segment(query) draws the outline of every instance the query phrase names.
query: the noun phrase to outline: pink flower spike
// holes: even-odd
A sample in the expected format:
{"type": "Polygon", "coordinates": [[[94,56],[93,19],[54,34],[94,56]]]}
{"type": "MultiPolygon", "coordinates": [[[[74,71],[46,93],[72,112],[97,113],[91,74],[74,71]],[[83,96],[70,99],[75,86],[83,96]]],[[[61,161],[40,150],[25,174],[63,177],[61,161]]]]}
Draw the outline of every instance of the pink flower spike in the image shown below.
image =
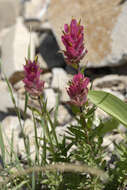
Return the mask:
{"type": "Polygon", "coordinates": [[[25,74],[23,82],[24,82],[26,91],[33,96],[40,96],[43,90],[44,86],[44,81],[41,81],[40,79],[40,75],[42,71],[42,69],[40,69],[40,67],[37,61],[38,60],[34,60],[33,62],[29,60],[26,60],[26,64],[24,66],[24,74],[25,74]]]}
{"type": "Polygon", "coordinates": [[[69,31],[69,27],[67,23],[66,25],[65,23],[64,28],[65,33],[68,33],[69,31]]]}
{"type": "Polygon", "coordinates": [[[75,75],[74,75],[73,79],[70,81],[69,86],[67,90],[68,96],[69,94],[71,101],[69,102],[75,105],[80,107],[84,105],[86,103],[87,99],[88,89],[87,87],[90,81],[89,78],[85,77],[84,76],[83,74],[79,73],[75,75]]]}
{"type": "Polygon", "coordinates": [[[62,37],[61,35],[61,39],[66,49],[67,50],[63,51],[65,56],[65,60],[66,60],[68,64],[78,64],[82,58],[86,55],[87,51],[85,47],[84,46],[84,27],[82,25],[81,26],[79,21],[78,23],[76,19],[72,19],[71,24],[70,22],[70,26],[67,24],[64,25],[64,31],[62,37]]]}

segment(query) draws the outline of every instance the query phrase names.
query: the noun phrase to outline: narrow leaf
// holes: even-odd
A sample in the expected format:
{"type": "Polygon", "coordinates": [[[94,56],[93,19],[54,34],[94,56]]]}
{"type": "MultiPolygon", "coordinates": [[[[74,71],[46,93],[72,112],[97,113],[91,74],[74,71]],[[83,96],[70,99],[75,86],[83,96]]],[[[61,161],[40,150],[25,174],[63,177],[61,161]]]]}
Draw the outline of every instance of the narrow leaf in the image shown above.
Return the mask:
{"type": "Polygon", "coordinates": [[[115,96],[109,93],[102,91],[89,91],[88,96],[89,100],[94,104],[107,113],[112,116],[119,120],[119,121],[127,127],[127,104],[125,103],[121,100],[115,96]]]}
{"type": "Polygon", "coordinates": [[[4,166],[5,160],[5,147],[3,137],[1,126],[0,124],[0,144],[1,154],[2,156],[0,160],[0,164],[3,166],[4,166]]]}

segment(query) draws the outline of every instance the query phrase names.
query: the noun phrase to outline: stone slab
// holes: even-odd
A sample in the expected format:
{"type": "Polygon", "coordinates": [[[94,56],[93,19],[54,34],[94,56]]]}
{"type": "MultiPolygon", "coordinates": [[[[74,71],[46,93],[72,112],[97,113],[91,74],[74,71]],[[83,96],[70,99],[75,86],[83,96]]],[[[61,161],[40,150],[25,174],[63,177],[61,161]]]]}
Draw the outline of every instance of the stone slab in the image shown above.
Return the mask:
{"type": "MultiPolygon", "coordinates": [[[[18,17],[20,18],[17,18],[17,21],[15,25],[9,29],[9,30],[3,38],[2,43],[2,72],[4,72],[8,78],[12,77],[16,72],[21,71],[23,70],[23,66],[25,63],[25,58],[27,58],[28,52],[28,47],[30,40],[30,34],[28,30],[25,27],[23,23],[22,18],[18,17]]],[[[31,59],[34,59],[35,53],[35,33],[31,33],[31,59]]]]}
{"type": "Polygon", "coordinates": [[[20,6],[19,0],[0,0],[0,30],[1,30],[6,27],[9,27],[15,24],[16,20],[16,17],[19,16],[20,12],[21,4],[20,6]]]}
{"type": "Polygon", "coordinates": [[[127,23],[126,25],[127,17],[127,4],[126,0],[122,5],[120,0],[102,0],[104,1],[98,0],[77,0],[79,1],[73,0],[52,0],[49,8],[48,15],[49,20],[56,35],[62,50],[64,48],[61,42],[61,37],[63,28],[65,23],[70,23],[72,18],[81,19],[82,24],[85,28],[85,38],[86,46],[88,50],[88,56],[83,59],[82,63],[85,64],[88,59],[89,62],[88,66],[93,67],[100,67],[106,65],[110,65],[108,66],[121,64],[127,60],[127,23]]]}

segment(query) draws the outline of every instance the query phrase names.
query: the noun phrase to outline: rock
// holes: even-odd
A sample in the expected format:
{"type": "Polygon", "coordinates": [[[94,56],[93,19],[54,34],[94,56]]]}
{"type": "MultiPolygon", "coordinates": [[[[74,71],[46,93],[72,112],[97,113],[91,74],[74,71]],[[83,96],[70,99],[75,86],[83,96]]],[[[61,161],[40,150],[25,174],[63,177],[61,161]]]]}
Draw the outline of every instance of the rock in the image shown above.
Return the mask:
{"type": "MultiPolygon", "coordinates": [[[[69,126],[72,125],[76,126],[77,125],[77,121],[73,119],[71,121],[63,126],[59,125],[56,129],[56,134],[59,135],[57,136],[61,138],[62,137],[65,135],[71,137],[72,137],[71,134],[67,133],[69,132],[68,129],[69,126]]],[[[68,140],[67,139],[67,141],[68,141],[68,140]]]]}
{"type": "Polygon", "coordinates": [[[48,29],[50,30],[43,32],[40,33],[40,37],[39,39],[40,43],[38,48],[38,52],[42,57],[46,63],[48,68],[60,67],[64,67],[66,66],[62,53],[60,52],[60,48],[58,44],[55,36],[52,30],[48,29]]]}
{"type": "Polygon", "coordinates": [[[16,17],[19,16],[20,12],[20,4],[18,0],[0,0],[0,16],[1,20],[0,25],[0,30],[1,30],[6,27],[9,27],[15,24],[16,20],[16,17]]]}
{"type": "Polygon", "coordinates": [[[40,80],[46,81],[45,82],[44,88],[49,88],[51,83],[52,75],[49,71],[48,73],[43,73],[45,74],[42,73],[41,77],[40,75],[40,80]]]}
{"type": "MultiPolygon", "coordinates": [[[[29,138],[30,150],[30,156],[33,161],[35,159],[36,151],[35,136],[34,128],[34,124],[33,120],[27,119],[24,124],[23,130],[25,135],[29,138]]],[[[24,141],[23,138],[19,138],[19,141],[17,151],[22,157],[24,159],[26,158],[26,154],[24,145],[24,141]]],[[[37,134],[38,138],[41,137],[42,137],[43,131],[41,126],[40,128],[37,124],[36,128],[37,130],[37,134]]]]}
{"type": "Polygon", "coordinates": [[[72,118],[68,111],[67,110],[63,105],[59,105],[58,110],[58,115],[57,120],[60,126],[61,125],[65,125],[65,124],[70,122],[72,118]]]}
{"type": "Polygon", "coordinates": [[[0,93],[1,91],[0,96],[0,101],[1,99],[0,108],[0,112],[4,112],[2,113],[6,112],[7,114],[8,108],[13,107],[13,105],[10,94],[9,93],[9,92],[6,82],[0,81],[0,93]]]}
{"type": "Polygon", "coordinates": [[[34,124],[32,120],[31,119],[27,119],[24,124],[23,131],[25,135],[31,135],[29,134],[33,133],[34,129],[34,124]]]}
{"type": "Polygon", "coordinates": [[[65,71],[61,68],[54,68],[53,70],[52,68],[53,77],[51,85],[51,87],[55,89],[59,89],[61,92],[61,100],[64,101],[68,101],[69,99],[69,97],[66,91],[68,81],[70,80],[71,76],[72,75],[67,75],[66,71],[65,71]]]}
{"type": "Polygon", "coordinates": [[[115,95],[123,100],[126,98],[127,94],[127,76],[112,75],[108,75],[103,77],[102,77],[94,80],[93,85],[93,89],[98,90],[104,90],[115,95]]]}
{"type": "Polygon", "coordinates": [[[48,69],[48,67],[45,61],[41,55],[39,54],[37,54],[38,58],[38,62],[39,62],[41,67],[43,68],[41,69],[48,69]]]}
{"type": "Polygon", "coordinates": [[[19,135],[21,131],[20,128],[19,122],[17,116],[9,116],[7,117],[2,121],[1,126],[2,133],[5,147],[6,152],[6,156],[5,157],[6,161],[9,161],[9,157],[8,153],[12,152],[11,151],[12,136],[13,134],[13,149],[16,153],[17,151],[19,140],[19,135]]]}
{"type": "MultiPolygon", "coordinates": [[[[30,39],[30,34],[27,30],[23,24],[22,19],[21,17],[17,18],[17,22],[16,25],[11,28],[10,29],[6,35],[4,36],[2,46],[2,72],[4,72],[8,79],[9,77],[13,78],[13,75],[15,75],[15,73],[23,70],[23,66],[25,63],[25,57],[27,57],[28,51],[28,47],[30,39]]],[[[33,59],[35,55],[35,37],[36,37],[35,33],[31,33],[31,59],[33,59]]]]}
{"type": "Polygon", "coordinates": [[[127,128],[121,124],[120,124],[118,128],[118,129],[121,133],[122,134],[123,133],[124,135],[127,131],[127,128]]]}
{"type": "Polygon", "coordinates": [[[25,90],[23,81],[21,81],[17,82],[16,84],[14,84],[13,88],[15,89],[16,93],[18,93],[20,95],[25,96],[25,90]]]}
{"type": "MultiPolygon", "coordinates": [[[[112,75],[108,75],[103,77],[98,78],[93,81],[93,89],[96,90],[100,90],[108,92],[114,95],[124,101],[127,96],[127,76],[112,75]]],[[[109,115],[102,110],[98,108],[97,109],[95,113],[96,117],[99,118],[104,119],[109,117],[109,115]]]]}
{"type": "Polygon", "coordinates": [[[115,65],[120,64],[127,61],[127,25],[125,24],[127,19],[127,2],[120,4],[121,0],[111,0],[110,2],[106,0],[101,1],[99,0],[83,0],[77,1],[73,0],[67,1],[69,0],[63,0],[61,1],[55,0],[50,2],[51,4],[48,10],[48,17],[50,22],[59,42],[61,49],[64,49],[61,39],[62,31],[65,23],[70,23],[72,17],[77,19],[81,18],[81,22],[85,27],[85,40],[86,46],[88,50],[88,55],[82,61],[83,65],[87,59],[89,62],[88,67],[98,67],[106,65],[115,65]],[[122,27],[122,30],[119,29],[122,27]]]}
{"type": "Polygon", "coordinates": [[[50,72],[46,73],[44,73],[43,75],[43,72],[40,78],[40,79],[46,81],[49,85],[51,83],[52,75],[52,73],[50,72]]]}
{"type": "Polygon", "coordinates": [[[47,101],[47,109],[49,110],[55,107],[56,105],[56,93],[52,90],[54,89],[44,89],[44,94],[45,98],[47,101]]]}
{"type": "Polygon", "coordinates": [[[117,97],[122,100],[124,100],[125,97],[118,91],[114,91],[108,88],[103,88],[103,91],[107,92],[117,97]]]}
{"type": "Polygon", "coordinates": [[[54,68],[53,70],[52,68],[53,79],[52,80],[51,87],[57,89],[61,90],[67,86],[67,83],[69,79],[68,75],[67,75],[66,71],[63,70],[65,69],[59,68],[54,68]]]}
{"type": "Polygon", "coordinates": [[[104,120],[105,119],[109,118],[109,115],[105,112],[99,108],[97,108],[95,112],[95,118],[104,120]]]}
{"type": "Polygon", "coordinates": [[[114,147],[115,148],[113,143],[114,141],[117,145],[118,144],[123,140],[123,136],[120,134],[114,134],[116,135],[112,134],[108,135],[110,134],[106,135],[103,139],[103,144],[101,145],[105,147],[106,145],[109,152],[110,152],[114,151],[114,147]]]}
{"type": "Polygon", "coordinates": [[[29,26],[31,26],[31,31],[33,31],[41,33],[42,31],[42,33],[45,32],[49,32],[47,31],[52,30],[50,23],[49,24],[48,20],[45,20],[44,22],[36,18],[33,18],[29,19],[25,19],[24,22],[25,26],[29,29],[29,26]]]}
{"type": "MultiPolygon", "coordinates": [[[[13,135],[13,151],[18,154],[19,154],[24,158],[26,157],[24,144],[24,140],[20,136],[21,131],[19,123],[17,116],[8,116],[3,120],[1,124],[1,128],[3,136],[4,142],[6,149],[7,152],[10,153],[11,151],[11,147],[12,133],[13,135]]],[[[25,135],[28,136],[30,145],[30,149],[31,159],[33,159],[34,161],[36,151],[35,140],[34,126],[34,122],[32,120],[28,119],[27,119],[24,124],[23,130],[25,135]]],[[[35,126],[37,127],[37,135],[38,137],[42,137],[43,132],[42,127],[35,126]]],[[[9,153],[8,155],[6,152],[6,161],[10,162],[9,161],[9,153]]],[[[21,122],[23,123],[22,119],[21,122]]],[[[13,159],[15,159],[14,156],[13,159]]]]}
{"type": "Polygon", "coordinates": [[[36,18],[41,20],[44,19],[42,20],[46,19],[47,15],[46,14],[48,6],[50,2],[50,0],[32,0],[30,1],[25,3],[25,8],[24,15],[25,19],[27,19],[36,18]]]}
{"type": "Polygon", "coordinates": [[[56,134],[57,134],[59,139],[61,139],[61,137],[64,137],[62,136],[67,135],[67,129],[68,131],[67,126],[58,126],[56,129],[56,134]]]}
{"type": "MultiPolygon", "coordinates": [[[[1,99],[0,108],[0,121],[2,121],[6,116],[11,115],[16,115],[16,112],[15,107],[12,101],[12,99],[10,93],[8,89],[8,87],[5,81],[0,81],[0,101],[1,99]]],[[[24,99],[20,97],[22,96],[21,95],[13,90],[13,95],[17,106],[21,113],[21,116],[23,116],[24,107],[25,103],[25,97],[24,95],[24,99]]],[[[28,108],[26,116],[24,116],[25,118],[30,117],[31,113],[31,112],[28,108]]]]}
{"type": "MultiPolygon", "coordinates": [[[[0,58],[2,56],[2,52],[1,48],[2,46],[2,42],[4,37],[8,32],[10,28],[4,28],[4,30],[3,28],[1,32],[0,30],[0,58]]],[[[0,70],[1,72],[1,67],[0,70]]]]}
{"type": "MultiPolygon", "coordinates": [[[[32,160],[35,160],[36,151],[36,147],[35,136],[34,124],[33,120],[29,119],[28,118],[25,122],[24,126],[24,130],[25,134],[29,137],[30,147],[30,156],[32,160]]],[[[38,140],[43,137],[43,128],[38,124],[40,123],[36,123],[36,127],[38,140]]],[[[24,151],[23,139],[20,139],[21,144],[21,146],[19,142],[19,152],[20,152],[22,156],[26,158],[26,154],[25,156],[24,151]]],[[[41,160],[41,151],[42,151],[40,148],[40,156],[39,154],[40,158],[41,160]]],[[[42,145],[42,141],[41,140],[39,141],[40,145],[42,145]]]]}
{"type": "MultiPolygon", "coordinates": [[[[36,153],[35,140],[35,134],[32,133],[28,135],[29,139],[30,149],[30,157],[34,162],[36,153]]],[[[23,161],[24,160],[25,162],[26,158],[26,153],[24,145],[24,141],[22,137],[21,139],[19,139],[18,153],[21,155],[23,161]]],[[[38,135],[39,133],[38,137],[42,137],[41,134],[42,133],[38,131],[38,135]]],[[[39,153],[41,154],[41,150],[39,153]]],[[[43,130],[41,129],[40,129],[41,131],[43,130]]]]}

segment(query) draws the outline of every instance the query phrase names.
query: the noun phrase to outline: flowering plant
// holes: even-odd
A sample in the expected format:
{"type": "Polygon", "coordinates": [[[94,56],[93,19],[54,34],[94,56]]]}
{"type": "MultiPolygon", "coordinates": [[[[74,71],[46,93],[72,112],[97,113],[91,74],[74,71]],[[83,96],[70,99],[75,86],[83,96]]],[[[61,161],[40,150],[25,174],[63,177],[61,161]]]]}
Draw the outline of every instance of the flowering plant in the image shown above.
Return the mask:
{"type": "MultiPolygon", "coordinates": [[[[125,133],[124,136],[123,141],[118,144],[114,142],[116,148],[114,152],[108,152],[108,146],[103,145],[104,138],[106,134],[117,128],[120,122],[127,128],[127,105],[119,99],[108,93],[100,91],[92,91],[90,85],[90,79],[86,77],[86,73],[84,69],[80,68],[80,60],[84,57],[87,52],[86,48],[84,46],[84,27],[76,19],[72,19],[70,25],[65,24],[62,37],[62,41],[66,49],[64,52],[66,62],[72,66],[76,65],[77,72],[68,83],[68,87],[66,89],[70,99],[69,105],[72,110],[73,122],[68,124],[68,125],[64,131],[64,135],[60,136],[57,132],[58,122],[57,123],[58,101],[54,112],[54,118],[49,114],[53,111],[47,109],[47,101],[43,94],[45,81],[40,80],[40,76],[42,72],[36,56],[34,62],[27,58],[24,67],[24,77],[23,81],[26,92],[23,116],[26,115],[27,109],[28,107],[32,113],[32,120],[34,124],[33,130],[34,134],[35,157],[31,159],[31,150],[30,137],[24,133],[24,125],[25,121],[22,121],[20,109],[18,109],[11,87],[6,77],[6,79],[19,122],[21,129],[21,134],[24,144],[25,156],[23,157],[13,150],[13,144],[14,136],[12,135],[10,145],[11,149],[9,163],[6,160],[6,154],[2,131],[0,126],[0,146],[1,152],[0,161],[2,168],[0,175],[1,179],[0,186],[2,190],[13,189],[46,190],[83,190],[87,189],[92,190],[123,190],[126,188],[127,180],[127,136],[125,133]],[[106,120],[99,119],[97,123],[96,121],[95,113],[97,106],[113,117],[106,120]],[[39,108],[29,104],[28,98],[33,98],[37,97],[39,108]],[[38,131],[38,126],[41,126],[43,132],[42,137],[38,131]]],[[[68,102],[64,103],[68,106],[68,102]]]]}
{"type": "Polygon", "coordinates": [[[88,90],[87,86],[89,83],[89,78],[85,77],[84,76],[83,74],[79,73],[76,76],[75,74],[73,78],[70,82],[69,80],[69,86],[67,90],[67,92],[71,99],[71,103],[80,107],[84,105],[86,103],[87,99],[88,90]]]}
{"type": "Polygon", "coordinates": [[[36,58],[33,62],[29,60],[26,59],[26,65],[24,65],[24,70],[25,76],[23,82],[24,82],[26,91],[30,93],[29,94],[33,95],[34,96],[38,96],[42,93],[44,86],[44,81],[41,81],[40,79],[40,75],[42,71],[42,70],[39,66],[38,62],[37,61],[37,56],[36,58]]]}
{"type": "Polygon", "coordinates": [[[67,51],[63,51],[65,56],[65,59],[67,63],[72,65],[73,64],[79,64],[80,60],[84,57],[87,52],[87,50],[84,46],[84,28],[81,24],[80,26],[80,21],[78,22],[77,23],[76,19],[72,19],[70,26],[67,24],[64,25],[64,29],[63,34],[61,38],[63,43],[64,43],[66,50],[67,51]]]}

